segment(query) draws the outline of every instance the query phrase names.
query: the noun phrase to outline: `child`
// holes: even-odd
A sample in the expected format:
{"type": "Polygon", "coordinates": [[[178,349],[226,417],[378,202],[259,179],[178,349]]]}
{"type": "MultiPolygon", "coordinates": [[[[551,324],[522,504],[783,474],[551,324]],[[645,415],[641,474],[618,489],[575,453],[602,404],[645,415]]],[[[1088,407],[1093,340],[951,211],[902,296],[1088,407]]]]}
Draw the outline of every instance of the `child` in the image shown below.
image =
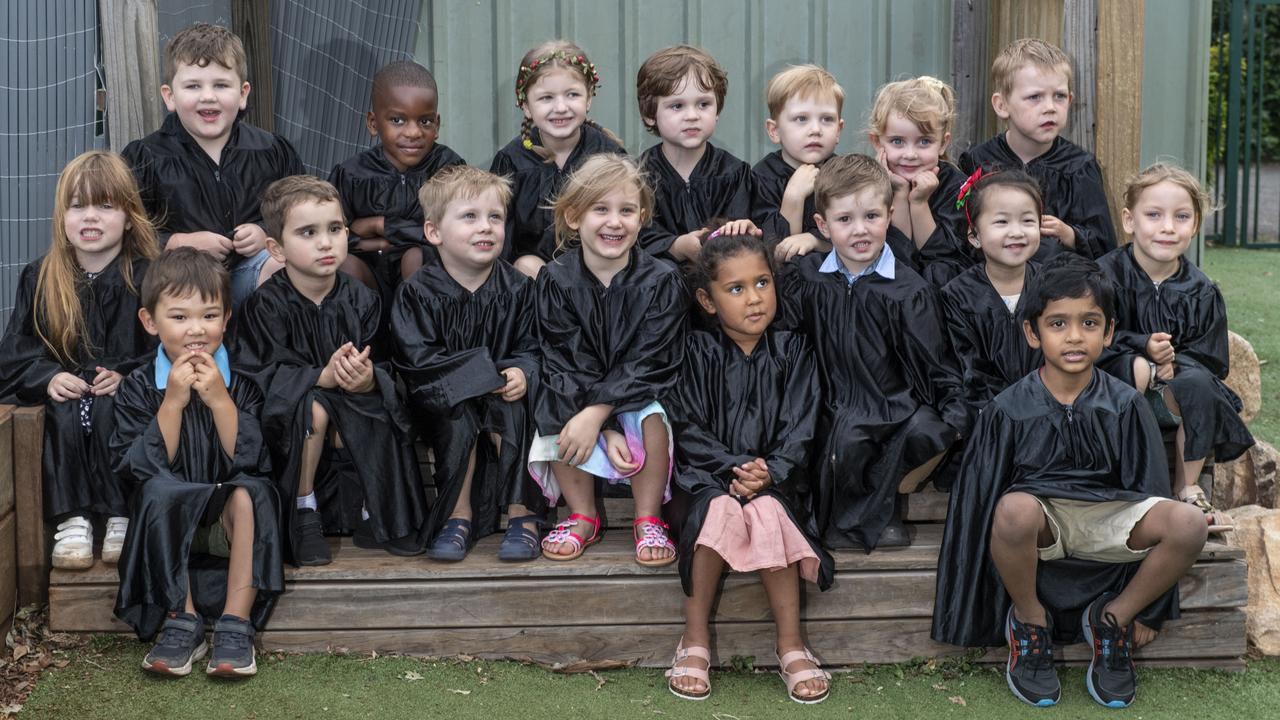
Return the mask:
{"type": "Polygon", "coordinates": [[[374,75],[366,124],[371,136],[378,138],[378,144],[334,167],[329,179],[338,190],[348,217],[354,218],[350,228],[352,246],[342,269],[376,290],[382,287],[382,298],[389,307],[392,288],[422,265],[422,217],[416,194],[423,183],[442,169],[466,162],[446,145],[436,143],[442,122],[438,111],[438,89],[432,73],[413,61],[397,61],[384,66],[374,75]]]}
{"type": "Polygon", "coordinates": [[[1173,489],[1178,499],[1194,504],[1209,516],[1210,533],[1232,529],[1231,517],[1214,509],[1197,482],[1206,459],[1211,453],[1219,463],[1236,459],[1255,443],[1239,414],[1241,400],[1222,382],[1229,373],[1226,303],[1214,282],[1181,257],[1197,234],[1209,202],[1197,180],[1187,170],[1157,162],[1128,182],[1121,223],[1133,242],[1104,256],[1098,263],[1117,286],[1117,324],[1115,352],[1101,367],[1146,393],[1158,413],[1177,423],[1173,489]]]}
{"type": "Polygon", "coordinates": [[[231,272],[232,304],[236,307],[279,266],[270,263],[258,200],[268,185],[279,178],[304,172],[300,159],[288,141],[238,119],[250,92],[245,51],[240,38],[219,26],[199,22],[177,33],[165,48],[165,83],[159,90],[170,113],[158,131],[130,143],[123,151],[138,181],[144,203],[166,249],[188,246],[209,252],[225,263],[231,272]]]}
{"type": "Polygon", "coordinates": [[[941,289],[941,298],[952,348],[962,369],[965,397],[973,418],[999,393],[1044,363],[1040,351],[1027,343],[1022,328],[1028,299],[1033,295],[1038,265],[1030,261],[1039,248],[1041,205],[1038,183],[1022,171],[1011,170],[988,174],[961,190],[963,209],[970,221],[968,240],[985,258],[983,263],[967,269],[941,289]]]}
{"type": "Polygon", "coordinates": [[[290,501],[282,517],[295,565],[324,565],[332,559],[322,531],[352,533],[357,547],[384,549],[396,555],[415,555],[422,551],[417,537],[426,508],[417,461],[410,439],[411,428],[388,370],[372,352],[381,313],[378,295],[339,271],[349,243],[340,197],[333,185],[310,176],[293,176],[273,183],[262,198],[262,210],[268,233],[268,250],[285,266],[246,301],[235,327],[236,358],[267,396],[261,416],[263,429],[272,439],[273,464],[283,497],[290,501]]]}
{"type": "Polygon", "coordinates": [[[515,84],[516,101],[524,116],[521,134],[496,153],[490,168],[492,173],[507,177],[512,182],[512,198],[507,210],[505,258],[512,260],[515,267],[531,277],[536,276],[557,246],[552,212],[549,207],[570,174],[588,157],[597,153],[625,153],[620,140],[612,133],[586,117],[600,82],[595,66],[578,46],[562,39],[543,43],[527,52],[521,60],[515,84]]]}
{"type": "Polygon", "coordinates": [[[963,475],[953,489],[939,560],[933,638],[958,645],[994,645],[1004,636],[1011,649],[1005,677],[1016,697],[1032,705],[1054,705],[1061,691],[1053,663],[1053,640],[1074,641],[1074,618],[1079,617],[1092,654],[1086,682],[1091,697],[1107,707],[1125,707],[1134,700],[1136,679],[1131,654],[1134,647],[1152,639],[1161,619],[1177,613],[1176,584],[1197,558],[1206,538],[1206,523],[1196,507],[1168,500],[1168,473],[1158,429],[1149,407],[1132,388],[1093,367],[1114,331],[1114,291],[1094,262],[1066,253],[1045,266],[1034,294],[1029,298],[1023,327],[1028,342],[1042,351],[1045,364],[1002,392],[984,409],[966,450],[963,475]]]}
{"type": "Polygon", "coordinates": [[[545,267],[536,282],[535,297],[543,369],[540,387],[534,401],[535,433],[528,468],[549,502],[555,504],[562,490],[571,515],[543,540],[543,556],[553,560],[573,560],[600,538],[600,522],[596,516],[594,475],[631,485],[635,502],[635,562],[645,566],[664,566],[676,561],[675,549],[658,514],[669,493],[672,436],[660,400],[672,386],[681,362],[688,298],[679,270],[637,249],[637,235],[652,211],[653,197],[636,163],[624,157],[601,153],[588,159],[568,180],[554,204],[556,233],[562,248],[572,239],[576,245],[545,267]]]}
{"type": "Polygon", "coordinates": [[[823,404],[816,437],[827,439],[815,463],[814,503],[816,524],[828,546],[906,546],[911,542],[900,516],[899,494],[919,490],[969,423],[959,372],[948,347],[935,289],[899,260],[885,244],[893,190],[886,170],[866,155],[844,155],[828,161],[819,174],[814,189],[819,231],[831,240],[832,252],[809,256],[796,263],[782,286],[788,327],[806,332],[815,348],[823,384],[823,404]]]}
{"type": "Polygon", "coordinates": [[[981,166],[987,172],[1003,168],[1023,169],[1039,181],[1045,203],[1039,260],[1046,258],[1064,247],[1090,258],[1097,258],[1116,247],[1115,235],[1099,166],[1092,154],[1059,135],[1066,123],[1071,97],[1072,72],[1069,58],[1057,47],[1038,39],[1018,39],[1003,49],[992,65],[992,105],[996,115],[1008,125],[1006,132],[969,149],[960,157],[960,170],[969,175],[981,166]]]}
{"type": "Polygon", "coordinates": [[[637,93],[641,117],[648,132],[661,137],[661,143],[644,151],[640,161],[655,187],[654,221],[641,232],[640,245],[650,254],[680,262],[695,260],[711,219],[719,217],[738,219],[751,217],[752,176],[749,164],[714,146],[708,140],[714,134],[727,89],[727,74],[707,51],[686,45],[665,48],[647,58],[637,75],[637,93]]]}
{"type": "Polygon", "coordinates": [[[888,240],[896,256],[916,268],[925,279],[939,288],[974,263],[972,248],[964,241],[965,223],[963,212],[956,208],[956,196],[966,177],[945,158],[955,117],[953,89],[935,77],[922,77],[890,83],[880,88],[872,109],[868,135],[877,159],[888,170],[894,190],[893,214],[888,240]]]}
{"type": "Polygon", "coordinates": [[[815,250],[830,251],[830,244],[822,236],[815,223],[814,186],[819,167],[834,154],[844,125],[841,115],[845,92],[831,74],[816,65],[790,66],[772,78],[767,86],[766,99],[770,115],[764,124],[770,141],[782,147],[766,156],[753,167],[754,191],[752,202],[752,221],[763,231],[766,242],[777,244],[776,255],[780,261],[787,261],[815,250]]]}
{"type": "Polygon", "coordinates": [[[401,286],[392,314],[392,328],[396,343],[396,365],[408,388],[411,406],[432,436],[437,497],[422,534],[432,540],[427,551],[432,560],[461,561],[478,538],[496,532],[499,514],[506,511],[509,522],[497,556],[506,562],[538,559],[543,502],[525,467],[532,431],[528,397],[536,392],[539,365],[531,280],[501,259],[510,186],[506,179],[466,166],[446,170],[425,184],[420,192],[426,240],[433,245],[439,260],[427,263],[401,286]]]}
{"type": "Polygon", "coordinates": [[[175,248],[152,263],[142,287],[141,321],[147,332],[158,337],[161,345],[153,360],[135,370],[120,384],[115,405],[116,428],[110,443],[117,473],[136,484],[131,501],[131,522],[119,567],[120,585],[114,612],[144,640],[160,635],[142,663],[145,670],[183,677],[206,653],[204,618],[217,615],[207,674],[238,678],[256,673],[253,637],[264,625],[283,586],[282,550],[279,538],[276,489],[265,476],[270,466],[257,420],[263,397],[251,379],[231,371],[222,339],[230,313],[229,277],[215,257],[191,248],[175,248]]]}
{"type": "Polygon", "coordinates": [[[51,564],[58,569],[85,569],[93,566],[93,514],[106,518],[102,561],[117,563],[128,526],[128,489],[112,471],[107,446],[113,427],[113,400],[122,378],[140,364],[155,344],[137,319],[139,289],[149,263],[160,251],[128,166],[117,154],[92,150],[72,160],[62,172],[55,194],[52,241],[48,253],[23,268],[12,314],[0,345],[0,398],[26,405],[44,404],[43,503],[46,521],[57,526],[51,564]]]}
{"type": "Polygon", "coordinates": [[[801,703],[820,703],[829,694],[829,680],[803,643],[800,625],[800,578],[829,588],[833,575],[833,560],[813,536],[807,535],[798,509],[819,403],[818,375],[810,346],[802,335],[769,329],[777,306],[770,256],[761,239],[748,235],[715,235],[704,244],[695,267],[696,297],[703,310],[719,320],[717,331],[692,333],[687,337],[681,374],[670,397],[673,428],[677,436],[675,483],[691,506],[679,532],[681,577],[685,593],[685,629],[668,675],[671,692],[685,699],[703,699],[709,695],[710,638],[709,621],[726,564],[737,572],[759,571],[777,628],[776,651],[790,698],[801,703]]]}

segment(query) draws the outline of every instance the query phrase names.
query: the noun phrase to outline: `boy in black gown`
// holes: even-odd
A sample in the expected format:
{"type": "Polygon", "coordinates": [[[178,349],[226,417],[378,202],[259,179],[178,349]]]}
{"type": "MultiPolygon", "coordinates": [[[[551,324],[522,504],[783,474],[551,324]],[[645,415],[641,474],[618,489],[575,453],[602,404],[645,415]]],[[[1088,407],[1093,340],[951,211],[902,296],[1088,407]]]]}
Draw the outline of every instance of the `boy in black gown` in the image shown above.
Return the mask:
{"type": "Polygon", "coordinates": [[[640,159],[654,188],[655,206],[652,222],[641,231],[639,245],[652,255],[684,263],[696,258],[711,221],[716,218],[741,219],[750,218],[753,181],[750,165],[710,143],[727,91],[727,74],[711,55],[698,48],[683,45],[666,48],[651,55],[637,73],[637,91],[640,113],[647,131],[661,138],[661,143],[647,149],[640,159]]]}
{"type": "Polygon", "coordinates": [[[963,396],[960,372],[949,350],[935,289],[896,257],[885,243],[891,215],[892,188],[886,169],[866,155],[844,155],[827,161],[818,176],[815,188],[819,230],[830,238],[834,250],[797,259],[782,284],[786,326],[806,332],[817,352],[823,399],[816,436],[826,443],[815,455],[813,507],[817,529],[830,547],[909,545],[898,495],[920,489],[954,442],[967,430],[970,420],[963,396]]]}
{"type": "Polygon", "coordinates": [[[1072,628],[1060,627],[1080,617],[1084,638],[1093,647],[1086,685],[1093,699],[1107,707],[1125,707],[1134,700],[1136,679],[1131,654],[1134,647],[1151,640],[1162,619],[1177,613],[1176,584],[1195,562],[1207,538],[1206,518],[1195,506],[1169,500],[1170,481],[1159,431],[1147,402],[1130,386],[1093,367],[1114,333],[1115,292],[1094,262],[1065,253],[1043,268],[1023,326],[1028,342],[1043,351],[1044,365],[998,395],[983,411],[968,445],[961,477],[953,488],[940,555],[932,635],[939,641],[961,645],[992,645],[1004,638],[1011,648],[1006,673],[1009,687],[1020,700],[1039,707],[1057,703],[1061,690],[1053,664],[1053,639],[1073,640],[1072,628]]]}
{"type": "Polygon", "coordinates": [[[237,307],[268,276],[280,267],[270,262],[260,210],[261,193],[276,179],[305,172],[300,159],[287,140],[238,119],[250,93],[245,50],[241,40],[224,27],[199,22],[177,33],[165,48],[165,82],[159,90],[170,112],[159,130],[126,146],[122,154],[132,167],[147,211],[166,249],[187,246],[210,252],[225,263],[231,274],[232,306],[237,307]]]}
{"type": "Polygon", "coordinates": [[[410,403],[434,449],[436,501],[422,534],[432,540],[427,551],[432,559],[457,562],[480,537],[496,532],[500,513],[508,513],[507,530],[497,555],[501,561],[525,561],[537,559],[545,502],[525,468],[532,428],[527,401],[537,388],[539,351],[534,333],[533,281],[501,259],[510,186],[507,180],[472,167],[446,170],[421,188],[426,238],[436,249],[435,257],[401,286],[391,315],[396,346],[396,365],[409,390],[410,403]]]}
{"type": "Polygon", "coordinates": [[[338,189],[347,217],[351,218],[349,255],[341,268],[376,290],[380,290],[384,305],[389,307],[395,287],[422,264],[422,212],[417,197],[420,186],[445,167],[466,164],[456,152],[436,141],[440,131],[437,84],[431,72],[413,61],[397,61],[383,67],[374,75],[366,124],[370,134],[380,142],[334,167],[328,180],[338,189]]]}
{"type": "Polygon", "coordinates": [[[1100,168],[1092,154],[1059,135],[1066,123],[1071,97],[1072,72],[1069,58],[1057,47],[1038,39],[1018,39],[1002,50],[992,65],[992,105],[997,116],[1008,125],[1007,131],[969,149],[960,156],[960,170],[969,175],[980,167],[986,172],[1003,169],[1022,169],[1039,181],[1045,203],[1039,260],[1043,261],[1065,247],[1094,260],[1116,247],[1116,238],[1100,168]]]}
{"type": "Polygon", "coordinates": [[[129,528],[119,566],[120,584],[114,610],[144,641],[161,634],[143,662],[144,669],[167,675],[186,675],[206,652],[204,619],[217,616],[207,674],[238,678],[256,673],[252,637],[264,625],[284,584],[275,487],[265,476],[269,466],[257,419],[263,397],[250,378],[231,371],[222,339],[230,311],[229,278],[224,268],[210,255],[191,248],[177,248],[151,264],[143,284],[140,317],[146,330],[162,343],[153,360],[133,371],[120,385],[115,400],[116,427],[110,443],[117,473],[135,484],[129,528]]]}
{"type": "Polygon", "coordinates": [[[380,548],[401,556],[422,552],[418,535],[426,505],[408,423],[387,366],[379,361],[375,338],[381,313],[377,294],[338,270],[347,249],[347,231],[338,194],[331,184],[310,176],[294,176],[274,183],[263,197],[263,214],[270,234],[268,248],[285,267],[249,298],[238,318],[234,334],[236,358],[266,394],[261,423],[271,442],[277,481],[288,506],[282,515],[295,565],[323,565],[332,559],[321,533],[353,533],[357,547],[380,548]]]}

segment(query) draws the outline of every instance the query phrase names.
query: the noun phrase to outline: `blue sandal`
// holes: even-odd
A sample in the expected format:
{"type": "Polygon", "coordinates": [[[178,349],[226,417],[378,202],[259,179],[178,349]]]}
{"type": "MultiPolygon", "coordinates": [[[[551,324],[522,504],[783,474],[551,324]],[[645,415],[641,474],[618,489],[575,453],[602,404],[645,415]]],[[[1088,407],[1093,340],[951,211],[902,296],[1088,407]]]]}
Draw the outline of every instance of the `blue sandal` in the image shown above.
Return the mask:
{"type": "Polygon", "coordinates": [[[498,560],[506,562],[525,562],[534,560],[541,556],[541,549],[540,545],[543,520],[541,516],[533,515],[527,515],[508,519],[508,524],[497,554],[498,560]]]}
{"type": "Polygon", "coordinates": [[[447,562],[457,562],[463,560],[471,546],[472,524],[470,520],[459,518],[451,518],[446,521],[426,551],[426,555],[433,560],[447,562]]]}

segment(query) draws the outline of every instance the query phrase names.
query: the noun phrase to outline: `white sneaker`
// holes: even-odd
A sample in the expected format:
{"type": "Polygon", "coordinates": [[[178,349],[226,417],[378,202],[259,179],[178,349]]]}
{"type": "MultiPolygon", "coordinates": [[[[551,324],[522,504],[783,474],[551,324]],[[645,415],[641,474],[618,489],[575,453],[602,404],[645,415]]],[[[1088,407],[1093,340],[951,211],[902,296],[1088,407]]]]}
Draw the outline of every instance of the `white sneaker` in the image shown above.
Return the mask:
{"type": "Polygon", "coordinates": [[[129,521],[128,517],[110,517],[108,521],[102,547],[102,562],[114,564],[118,562],[127,532],[129,521]]]}
{"type": "Polygon", "coordinates": [[[52,555],[53,568],[73,570],[87,569],[93,565],[93,532],[91,522],[83,516],[74,516],[58,524],[52,555]]]}

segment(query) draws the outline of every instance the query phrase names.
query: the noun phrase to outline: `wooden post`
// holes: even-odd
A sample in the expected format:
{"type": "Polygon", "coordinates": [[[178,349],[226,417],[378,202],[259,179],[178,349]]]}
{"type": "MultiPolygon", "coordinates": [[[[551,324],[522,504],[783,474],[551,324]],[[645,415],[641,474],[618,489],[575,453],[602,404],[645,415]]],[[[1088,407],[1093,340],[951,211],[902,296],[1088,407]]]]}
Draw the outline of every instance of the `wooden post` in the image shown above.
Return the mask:
{"type": "Polygon", "coordinates": [[[1067,139],[1091,152],[1095,149],[1095,138],[1096,50],[1097,9],[1096,0],[1064,0],[1063,50],[1071,57],[1074,79],[1073,96],[1066,133],[1067,139]]]}
{"type": "Polygon", "coordinates": [[[950,156],[956,158],[971,146],[985,140],[991,131],[986,122],[989,106],[989,61],[988,38],[990,5],[989,0],[953,0],[952,9],[953,22],[952,43],[952,86],[956,93],[956,120],[953,132],[950,156]]]}
{"type": "Polygon", "coordinates": [[[0,633],[5,633],[15,605],[14,600],[17,590],[17,564],[15,535],[16,515],[14,511],[13,428],[13,406],[0,406],[0,633]]]}
{"type": "Polygon", "coordinates": [[[100,0],[99,7],[106,90],[106,113],[109,147],[118,153],[132,140],[140,138],[160,128],[165,112],[159,92],[163,80],[159,53],[155,0],[100,0]]]}
{"type": "Polygon", "coordinates": [[[50,563],[50,552],[45,525],[42,488],[42,464],[44,407],[21,407],[13,413],[13,442],[15,505],[17,525],[16,533],[18,552],[18,596],[20,605],[44,602],[47,598],[50,563]]]}
{"type": "Polygon", "coordinates": [[[1111,206],[1113,223],[1119,228],[1120,201],[1126,179],[1138,171],[1140,163],[1144,36],[1143,32],[1144,0],[1109,0],[1098,4],[1096,119],[1096,155],[1102,169],[1107,196],[1111,206]]]}
{"type": "MultiPolygon", "coordinates": [[[[1063,0],[991,0],[991,22],[988,67],[1001,50],[1013,40],[1030,37],[1039,38],[1060,47],[1062,46],[1063,19],[1064,15],[1063,0]]],[[[991,129],[997,130],[1001,129],[990,106],[988,93],[987,120],[991,129]]],[[[996,88],[990,88],[990,92],[994,92],[996,88]]]]}
{"type": "Polygon", "coordinates": [[[232,31],[243,40],[248,58],[251,91],[245,118],[251,123],[270,132],[274,132],[274,109],[273,94],[270,10],[270,0],[232,0],[232,31]]]}

